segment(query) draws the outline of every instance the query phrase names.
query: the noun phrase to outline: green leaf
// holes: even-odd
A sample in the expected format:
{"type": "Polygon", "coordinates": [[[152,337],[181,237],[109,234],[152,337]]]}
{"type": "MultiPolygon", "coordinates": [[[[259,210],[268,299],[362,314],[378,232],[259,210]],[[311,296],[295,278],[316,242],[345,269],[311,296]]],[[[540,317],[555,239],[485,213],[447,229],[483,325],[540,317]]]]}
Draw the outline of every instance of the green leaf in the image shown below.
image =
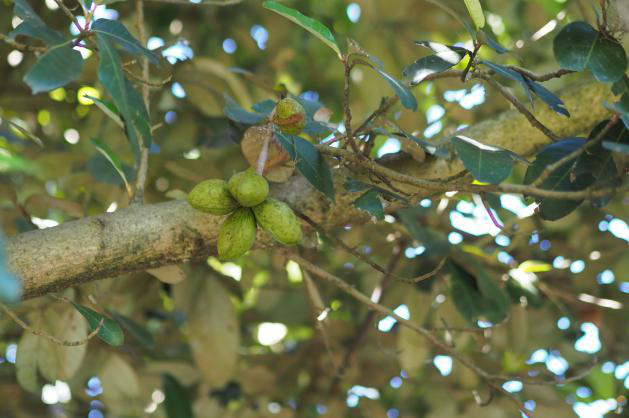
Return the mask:
{"type": "Polygon", "coordinates": [[[452,142],[460,159],[461,159],[465,167],[478,181],[493,184],[498,184],[508,178],[514,164],[513,152],[504,149],[484,144],[471,138],[460,135],[452,138],[452,142]]]}
{"type": "Polygon", "coordinates": [[[121,314],[112,311],[108,311],[111,316],[139,342],[149,350],[153,350],[155,347],[155,341],[152,334],[145,328],[130,318],[121,314]]]}
{"type": "Polygon", "coordinates": [[[20,300],[22,292],[22,288],[21,281],[9,270],[6,259],[4,237],[0,230],[0,302],[5,303],[14,303],[20,300]]]}
{"type": "Polygon", "coordinates": [[[333,201],[335,201],[335,195],[332,174],[326,160],[310,142],[298,136],[288,135],[282,133],[278,130],[275,131],[276,137],[293,160],[297,161],[297,168],[315,188],[324,194],[333,201]]]}
{"type": "Polygon", "coordinates": [[[503,54],[509,52],[509,50],[500,44],[495,37],[493,31],[489,26],[485,26],[482,30],[482,34],[484,35],[486,44],[492,49],[499,54],[503,54]]]}
{"type": "Polygon", "coordinates": [[[263,1],[263,7],[267,9],[275,12],[292,21],[313,34],[321,40],[333,50],[342,61],[343,57],[333,35],[329,29],[319,21],[304,15],[300,12],[294,9],[285,6],[275,1],[263,1]]]}
{"type": "Polygon", "coordinates": [[[410,80],[411,85],[416,85],[420,83],[428,76],[435,73],[439,73],[445,71],[458,64],[463,58],[456,52],[452,51],[446,58],[446,54],[431,55],[419,59],[403,70],[403,76],[410,80]]]}
{"type": "MultiPolygon", "coordinates": [[[[115,185],[119,187],[124,187],[125,185],[120,176],[106,157],[99,153],[88,160],[86,165],[88,171],[95,181],[102,183],[115,185]]],[[[122,168],[126,178],[131,182],[135,179],[135,173],[133,167],[132,167],[122,162],[122,168]]]]}
{"type": "Polygon", "coordinates": [[[140,155],[140,147],[136,132],[134,128],[134,119],[136,116],[132,113],[128,95],[128,83],[124,76],[120,56],[107,37],[99,34],[97,36],[100,55],[100,62],[98,70],[98,76],[100,81],[112,97],[113,100],[120,113],[125,124],[125,129],[131,145],[136,161],[139,161],[140,155]]]}
{"type": "Polygon", "coordinates": [[[382,70],[384,70],[384,62],[378,57],[371,54],[361,47],[355,39],[347,38],[348,48],[348,55],[359,55],[364,57],[371,61],[377,67],[382,70]]]}
{"type": "MultiPolygon", "coordinates": [[[[559,160],[582,146],[587,141],[583,138],[567,138],[547,146],[538,153],[534,162],[529,166],[525,175],[524,184],[530,184],[538,178],[547,166],[559,160]]],[[[573,171],[574,161],[570,161],[553,171],[549,177],[542,183],[541,187],[548,190],[565,191],[576,191],[586,189],[593,181],[593,177],[588,174],[577,176],[572,176],[573,171]]],[[[543,219],[550,220],[557,220],[567,215],[579,206],[583,200],[564,200],[545,198],[536,200],[539,204],[540,215],[543,219]]]]}
{"type": "Polygon", "coordinates": [[[24,81],[28,84],[31,89],[33,94],[50,91],[67,84],[80,75],[83,67],[83,60],[79,52],[74,50],[68,44],[61,44],[50,48],[46,53],[42,54],[24,77],[24,81]]]}
{"type": "Polygon", "coordinates": [[[604,141],[603,140],[602,145],[605,149],[611,150],[609,151],[625,154],[629,154],[629,144],[622,144],[614,142],[608,141],[604,141]]]}
{"type": "Polygon", "coordinates": [[[131,115],[132,121],[138,133],[142,136],[143,142],[145,147],[150,148],[152,142],[152,130],[150,122],[150,118],[143,99],[139,92],[132,84],[129,80],[125,78],[126,89],[131,115]]]}
{"type": "Polygon", "coordinates": [[[382,203],[376,190],[368,190],[366,192],[353,202],[353,205],[359,209],[367,212],[379,220],[384,220],[384,208],[382,203]]]}
{"type": "Polygon", "coordinates": [[[40,18],[25,0],[15,0],[14,10],[14,14],[23,20],[13,31],[8,34],[9,38],[14,39],[19,35],[27,36],[41,40],[48,46],[52,46],[64,43],[67,39],[62,33],[47,26],[44,21],[40,18]]]}
{"type": "Polygon", "coordinates": [[[471,325],[475,325],[476,320],[481,314],[482,308],[480,292],[478,290],[475,278],[464,269],[454,262],[449,261],[448,265],[451,276],[451,284],[450,293],[454,304],[459,312],[471,325]]]}
{"type": "Polygon", "coordinates": [[[440,256],[448,254],[452,247],[446,236],[441,232],[424,226],[419,220],[419,216],[424,216],[422,207],[410,207],[397,211],[397,215],[408,231],[412,238],[416,240],[420,244],[426,246],[426,256],[440,256]]]}
{"type": "Polygon", "coordinates": [[[396,94],[400,99],[403,106],[411,110],[416,111],[418,106],[417,100],[411,91],[401,82],[382,70],[372,65],[369,66],[384,78],[394,90],[396,94]]]}
{"type": "Polygon", "coordinates": [[[230,95],[224,94],[225,103],[224,112],[227,117],[232,120],[236,122],[248,125],[254,125],[259,123],[263,121],[267,116],[258,113],[250,112],[241,107],[234,99],[229,96],[230,95]]]}
{"type": "Polygon", "coordinates": [[[104,321],[97,335],[106,343],[113,346],[121,346],[124,342],[124,335],[118,323],[112,319],[108,318],[97,312],[85,306],[72,302],[70,303],[83,315],[88,322],[91,331],[95,330],[103,319],[104,321]]]}
{"type": "Polygon", "coordinates": [[[127,179],[122,162],[114,152],[108,145],[96,138],[91,138],[91,142],[95,145],[98,151],[109,161],[120,177],[124,183],[127,190],[131,190],[131,187],[127,179]]]}
{"type": "Polygon", "coordinates": [[[532,91],[554,111],[567,117],[570,117],[570,114],[566,107],[564,103],[560,98],[537,82],[524,78],[532,91]]]}
{"type": "Polygon", "coordinates": [[[562,29],[554,40],[554,55],[562,68],[575,71],[590,70],[598,81],[605,83],[612,83],[617,81],[625,75],[628,63],[626,53],[622,45],[607,38],[586,22],[573,22],[562,29]]]}
{"type": "Polygon", "coordinates": [[[164,404],[166,411],[166,416],[169,418],[191,418],[194,416],[192,410],[191,403],[186,389],[170,374],[164,374],[162,377],[162,386],[165,397],[164,404]]]}
{"type": "Polygon", "coordinates": [[[477,29],[482,29],[486,23],[484,13],[481,5],[480,0],[464,0],[466,6],[471,17],[474,22],[477,29]]]}
{"type": "Polygon", "coordinates": [[[629,78],[626,74],[624,76],[614,83],[612,87],[612,91],[614,95],[622,95],[626,93],[629,93],[629,78]]]}
{"type": "Polygon", "coordinates": [[[605,105],[610,109],[619,114],[625,126],[629,129],[629,93],[626,93],[621,96],[620,101],[610,104],[605,105]]]}
{"type": "Polygon", "coordinates": [[[93,32],[107,38],[111,41],[114,42],[130,54],[144,54],[152,63],[157,64],[158,60],[157,56],[151,51],[144,47],[142,45],[127,29],[121,22],[102,18],[95,20],[91,28],[93,32]]]}

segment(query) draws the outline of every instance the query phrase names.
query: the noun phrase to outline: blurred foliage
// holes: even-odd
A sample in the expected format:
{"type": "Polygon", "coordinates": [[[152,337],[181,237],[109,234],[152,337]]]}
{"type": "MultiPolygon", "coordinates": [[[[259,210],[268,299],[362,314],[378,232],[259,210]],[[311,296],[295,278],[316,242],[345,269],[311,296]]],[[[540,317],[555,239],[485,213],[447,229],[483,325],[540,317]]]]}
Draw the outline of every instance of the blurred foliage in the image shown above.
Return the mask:
{"type": "MultiPolygon", "coordinates": [[[[33,327],[66,341],[82,340],[108,314],[107,322],[87,345],[63,347],[24,331],[4,313],[0,317],[0,416],[82,416],[101,410],[105,416],[294,417],[511,417],[519,414],[508,398],[490,392],[480,378],[457,363],[443,369],[443,355],[422,338],[375,314],[331,285],[318,285],[319,298],[329,310],[324,322],[325,339],[317,325],[318,313],[306,292],[305,272],[271,251],[256,250],[230,264],[212,258],[206,263],[169,267],[86,284],[63,292],[63,298],[79,302],[82,316],[65,300],[47,297],[25,301],[13,309],[33,327]],[[484,407],[477,404],[473,392],[492,401],[484,407]],[[345,363],[340,377],[334,367],[345,363]]],[[[411,278],[433,270],[448,250],[457,255],[436,277],[414,285],[390,279],[381,302],[392,308],[404,306],[413,321],[433,329],[476,365],[501,375],[560,376],[565,361],[568,374],[588,368],[594,356],[578,344],[596,329],[601,343],[592,372],[572,383],[555,386],[526,385],[514,393],[536,417],[569,417],[600,400],[620,412],[627,401],[627,277],[629,273],[627,196],[617,196],[602,209],[585,205],[555,223],[534,216],[520,218],[495,196],[485,196],[486,203],[464,193],[423,201],[421,206],[384,217],[380,199],[395,199],[378,189],[359,186],[366,191],[357,205],[383,221],[327,231],[383,266],[401,250],[396,275],[411,278]],[[486,223],[484,203],[494,208],[506,227],[498,237],[461,231],[453,225],[455,218],[486,223]],[[625,225],[624,237],[609,232],[613,222],[625,225]],[[480,330],[478,319],[495,321],[493,328],[480,330]]],[[[271,112],[262,104],[285,93],[320,102],[332,112],[330,123],[342,123],[343,65],[327,44],[252,0],[229,6],[171,4],[146,0],[145,9],[148,46],[170,59],[151,67],[151,82],[165,85],[151,88],[150,121],[153,128],[146,197],[149,203],[181,198],[197,183],[207,178],[226,178],[248,166],[238,146],[247,125],[225,117],[224,108],[231,98],[252,117],[271,112]]],[[[125,183],[135,181],[135,154],[115,116],[122,102],[113,99],[99,76],[99,60],[93,55],[83,61],[81,76],[63,87],[33,96],[23,77],[37,59],[32,52],[20,52],[2,43],[0,102],[0,221],[6,236],[126,207],[129,201],[125,183]]],[[[348,37],[382,61],[385,71],[398,81],[404,69],[427,53],[413,41],[428,40],[448,45],[472,45],[466,28],[433,2],[414,0],[298,0],[285,3],[331,28],[342,52],[348,37]]],[[[512,52],[481,48],[480,58],[541,73],[557,70],[552,44],[561,25],[582,19],[594,24],[596,2],[548,0],[482,0],[491,37],[512,52]]],[[[413,90],[418,113],[396,104],[391,113],[400,129],[425,137],[427,127],[445,134],[491,117],[508,108],[504,98],[489,88],[452,78],[424,84],[413,90]],[[481,92],[482,99],[470,106],[468,102],[481,92]]],[[[318,249],[304,249],[304,256],[369,295],[383,277],[321,234],[318,249]]],[[[365,120],[398,87],[365,66],[351,72],[351,105],[354,121],[365,120]]],[[[134,1],[96,2],[103,17],[119,20],[137,37],[134,1]]],[[[66,39],[70,37],[70,22],[54,1],[31,1],[31,7],[66,39]]],[[[0,32],[7,35],[16,25],[11,2],[4,1],[0,32]]],[[[510,166],[500,177],[523,180],[526,166],[515,165],[507,151],[499,150],[510,166]]],[[[543,83],[552,92],[574,82],[575,78],[562,78],[543,83]]],[[[452,0],[441,2],[466,17],[465,2],[452,0]]],[[[513,79],[506,83],[523,102],[528,96],[513,79]]],[[[142,116],[127,114],[139,131],[147,128],[142,116]]],[[[387,135],[376,136],[374,154],[387,143],[387,135]]],[[[117,88],[137,102],[129,84],[117,88]]],[[[68,0],[75,13],[81,13],[75,1],[68,0]]],[[[0,282],[10,275],[1,268],[0,282]]],[[[140,78],[138,66],[129,67],[140,78]]]]}

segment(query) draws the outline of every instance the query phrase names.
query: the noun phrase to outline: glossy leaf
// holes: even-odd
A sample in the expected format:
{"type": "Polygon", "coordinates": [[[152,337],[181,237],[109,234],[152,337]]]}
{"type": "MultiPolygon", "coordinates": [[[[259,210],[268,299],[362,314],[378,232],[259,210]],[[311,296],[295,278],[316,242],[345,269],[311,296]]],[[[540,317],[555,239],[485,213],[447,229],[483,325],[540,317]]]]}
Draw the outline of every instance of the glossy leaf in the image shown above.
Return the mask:
{"type": "Polygon", "coordinates": [[[127,179],[122,162],[110,147],[106,144],[100,140],[96,138],[91,138],[91,141],[100,153],[110,162],[112,166],[117,172],[124,183],[128,190],[131,190],[130,185],[127,179]]]}
{"type": "Polygon", "coordinates": [[[622,45],[607,38],[586,22],[573,22],[562,29],[556,37],[553,44],[555,57],[562,68],[575,71],[581,71],[588,69],[592,72],[596,79],[605,83],[614,83],[624,76],[628,65],[626,53],[622,45]]]}
{"type": "Polygon", "coordinates": [[[386,80],[395,92],[403,106],[411,110],[416,111],[418,106],[417,100],[413,93],[401,82],[382,70],[370,64],[369,66],[386,80]]]}
{"type": "Polygon", "coordinates": [[[155,341],[152,334],[144,327],[125,315],[120,314],[112,311],[108,311],[115,321],[116,321],[126,330],[139,342],[148,349],[151,350],[155,348],[155,341]]]}
{"type": "Polygon", "coordinates": [[[403,70],[403,75],[410,80],[411,85],[416,85],[422,82],[429,75],[442,72],[449,69],[460,62],[462,58],[461,59],[449,61],[437,55],[431,55],[419,59],[403,70]]]}
{"type": "Polygon", "coordinates": [[[142,54],[148,58],[152,63],[157,64],[158,60],[157,56],[151,51],[144,47],[142,45],[127,29],[122,23],[118,21],[101,18],[94,21],[91,28],[93,32],[107,38],[118,45],[130,54],[142,54]]]}
{"type": "Polygon", "coordinates": [[[68,44],[62,44],[53,47],[39,57],[36,62],[29,70],[23,80],[28,84],[31,89],[33,94],[50,91],[63,86],[72,81],[80,75],[83,67],[83,60],[79,52],[74,50],[68,44]]]}
{"type": "Polygon", "coordinates": [[[108,344],[114,346],[121,346],[124,342],[124,334],[118,323],[112,319],[108,318],[97,312],[85,306],[72,302],[72,304],[85,318],[88,322],[91,331],[95,330],[103,319],[104,321],[97,335],[100,338],[108,344]]]}
{"type": "Polygon", "coordinates": [[[482,33],[484,36],[486,44],[492,49],[499,54],[504,54],[510,51],[499,43],[495,37],[491,28],[487,25],[482,29],[482,33]]]}
{"type": "Polygon", "coordinates": [[[8,34],[9,38],[14,39],[19,35],[27,36],[41,40],[48,46],[58,45],[65,42],[67,39],[62,33],[47,26],[43,20],[39,17],[31,7],[26,0],[15,0],[14,10],[14,14],[23,20],[13,31],[8,34]]]}
{"type": "Polygon", "coordinates": [[[298,136],[286,135],[276,129],[276,137],[287,152],[297,163],[297,168],[314,187],[335,202],[335,195],[332,174],[326,160],[310,142],[298,136]]]}
{"type": "Polygon", "coordinates": [[[259,123],[268,117],[263,114],[258,113],[250,112],[241,107],[233,98],[226,94],[224,97],[225,101],[224,114],[230,119],[236,122],[248,125],[254,125],[259,123]]]}
{"type": "Polygon", "coordinates": [[[191,403],[186,389],[170,374],[164,374],[162,377],[162,386],[165,397],[164,404],[166,411],[167,418],[191,418],[194,416],[192,410],[191,403]]]}
{"type": "Polygon", "coordinates": [[[375,190],[368,190],[366,192],[353,202],[353,205],[359,209],[367,212],[379,220],[384,220],[384,208],[381,200],[380,200],[378,192],[375,190]]]}
{"type": "MultiPolygon", "coordinates": [[[[529,166],[524,179],[525,184],[529,184],[535,181],[541,174],[547,166],[555,162],[579,148],[585,143],[585,138],[568,138],[549,145],[541,150],[536,156],[535,161],[529,166]]],[[[585,188],[592,184],[593,178],[591,175],[587,174],[579,176],[571,176],[574,164],[574,160],[566,163],[551,173],[551,175],[542,183],[541,187],[545,189],[559,191],[577,191],[585,188]]],[[[544,199],[538,199],[540,215],[543,219],[550,220],[557,220],[567,215],[579,206],[583,200],[565,200],[546,198],[544,199]]]]}
{"type": "Polygon", "coordinates": [[[263,5],[266,9],[271,10],[292,21],[313,34],[321,40],[333,50],[341,60],[343,59],[342,55],[333,35],[329,29],[319,21],[304,15],[300,12],[294,9],[285,6],[275,1],[264,1],[263,5]]]}
{"type": "Polygon", "coordinates": [[[477,29],[482,29],[485,25],[485,18],[483,10],[481,5],[480,0],[464,0],[467,9],[474,22],[477,29]]]}
{"type": "Polygon", "coordinates": [[[518,72],[511,69],[494,63],[489,61],[481,61],[481,63],[489,67],[495,72],[500,75],[515,81],[519,83],[528,95],[529,100],[532,104],[532,92],[530,87],[523,75],[518,72]]]}
{"type": "Polygon", "coordinates": [[[128,95],[128,84],[123,72],[121,59],[117,51],[107,37],[100,35],[97,36],[100,55],[100,61],[98,71],[99,80],[110,94],[124,121],[125,125],[125,129],[133,150],[136,161],[139,161],[140,153],[140,147],[136,132],[134,128],[134,114],[132,113],[128,95]]]}
{"type": "Polygon", "coordinates": [[[511,152],[497,147],[487,145],[468,137],[459,135],[451,139],[459,157],[468,171],[479,181],[487,183],[498,184],[508,178],[511,172],[514,162],[513,156],[511,152]]]}

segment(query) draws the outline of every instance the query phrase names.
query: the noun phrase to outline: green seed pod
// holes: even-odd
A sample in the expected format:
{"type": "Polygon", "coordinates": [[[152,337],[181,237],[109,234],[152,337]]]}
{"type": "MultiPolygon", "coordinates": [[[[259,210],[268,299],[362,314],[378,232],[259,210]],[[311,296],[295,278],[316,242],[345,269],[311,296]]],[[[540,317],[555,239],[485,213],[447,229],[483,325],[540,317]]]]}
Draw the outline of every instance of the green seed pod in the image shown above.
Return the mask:
{"type": "Polygon", "coordinates": [[[218,237],[217,246],[219,259],[224,260],[235,259],[245,254],[254,244],[256,237],[256,223],[254,215],[250,208],[240,208],[235,211],[225,220],[221,226],[218,237]]]}
{"type": "Polygon", "coordinates": [[[277,103],[272,115],[272,122],[277,125],[282,133],[293,135],[298,135],[302,133],[306,122],[306,115],[304,107],[296,100],[291,98],[284,98],[277,103]]]}
{"type": "Polygon", "coordinates": [[[291,208],[285,203],[272,198],[269,198],[261,204],[253,208],[257,223],[273,237],[277,241],[285,245],[294,245],[300,242],[302,238],[302,232],[300,223],[297,217],[291,208]]]}
{"type": "Polygon", "coordinates": [[[255,206],[263,202],[268,195],[269,187],[267,180],[263,177],[256,173],[254,169],[250,168],[248,170],[234,174],[230,179],[228,183],[228,189],[231,194],[242,206],[249,207],[255,206]]]}
{"type": "Polygon", "coordinates": [[[238,202],[230,195],[226,181],[219,179],[211,179],[200,182],[192,189],[188,195],[187,200],[192,207],[200,211],[216,215],[225,215],[230,213],[239,207],[238,202]]]}

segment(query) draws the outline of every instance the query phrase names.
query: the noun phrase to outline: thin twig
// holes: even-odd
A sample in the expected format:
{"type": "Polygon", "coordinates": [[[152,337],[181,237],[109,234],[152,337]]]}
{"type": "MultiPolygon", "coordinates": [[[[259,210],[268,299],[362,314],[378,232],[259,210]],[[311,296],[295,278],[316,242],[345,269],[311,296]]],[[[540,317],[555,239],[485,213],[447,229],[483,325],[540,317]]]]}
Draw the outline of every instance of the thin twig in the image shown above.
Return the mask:
{"type": "Polygon", "coordinates": [[[0,40],[6,43],[15,49],[22,51],[43,52],[47,51],[47,47],[41,47],[28,45],[20,43],[12,39],[5,35],[0,33],[0,40]]]}
{"type": "Polygon", "coordinates": [[[26,331],[34,335],[42,337],[60,346],[74,347],[86,344],[92,338],[97,335],[104,323],[105,317],[101,318],[98,326],[83,339],[75,341],[67,341],[61,340],[43,331],[35,330],[22,320],[10,309],[4,304],[0,302],[0,308],[17,324],[26,331]]]}
{"type": "Polygon", "coordinates": [[[525,105],[506,88],[489,76],[481,73],[475,73],[475,76],[484,80],[497,90],[501,94],[523,115],[532,125],[543,133],[553,141],[557,141],[559,137],[543,124],[527,109],[525,105]]]}
{"type": "Polygon", "coordinates": [[[359,154],[359,150],[354,137],[351,124],[352,122],[352,116],[350,104],[350,93],[351,73],[353,65],[350,61],[350,57],[346,55],[343,60],[344,70],[344,83],[343,100],[344,122],[346,137],[353,151],[357,154],[359,154]]]}
{"type": "Polygon", "coordinates": [[[135,75],[132,71],[127,68],[123,68],[124,72],[132,78],[140,83],[141,83],[150,87],[159,88],[164,86],[172,81],[173,75],[171,74],[167,77],[161,81],[157,82],[152,82],[139,76],[135,75]]]}
{"type": "Polygon", "coordinates": [[[63,0],[54,0],[57,4],[73,23],[80,33],[84,33],[84,29],[80,24],[77,18],[72,12],[63,2],[63,0]]]}
{"type": "Polygon", "coordinates": [[[540,175],[531,185],[535,187],[541,186],[550,176],[553,172],[565,164],[579,157],[582,153],[600,143],[614,126],[617,124],[620,119],[616,113],[609,121],[600,133],[593,139],[587,142],[581,147],[553,163],[546,166],[540,175]]]}
{"type": "Polygon", "coordinates": [[[521,74],[534,81],[541,82],[547,81],[555,78],[559,78],[565,75],[572,74],[576,71],[561,69],[548,73],[544,74],[538,74],[531,71],[527,69],[516,66],[509,65],[505,67],[520,73],[521,74]]]}
{"type": "MultiPolygon", "coordinates": [[[[144,138],[143,135],[138,135],[140,150],[140,159],[138,168],[134,195],[132,199],[132,204],[142,204],[144,201],[144,196],[145,186],[148,169],[148,164],[149,150],[146,144],[147,138],[144,138]]],[[[142,45],[146,45],[146,35],[144,13],[144,5],[143,0],[136,0],[136,14],[139,38],[142,45]]],[[[150,95],[149,86],[143,82],[142,87],[142,92],[143,100],[147,111],[150,115],[150,95]]],[[[144,56],[141,61],[142,67],[142,78],[149,81],[149,66],[148,57],[144,56]]]]}

